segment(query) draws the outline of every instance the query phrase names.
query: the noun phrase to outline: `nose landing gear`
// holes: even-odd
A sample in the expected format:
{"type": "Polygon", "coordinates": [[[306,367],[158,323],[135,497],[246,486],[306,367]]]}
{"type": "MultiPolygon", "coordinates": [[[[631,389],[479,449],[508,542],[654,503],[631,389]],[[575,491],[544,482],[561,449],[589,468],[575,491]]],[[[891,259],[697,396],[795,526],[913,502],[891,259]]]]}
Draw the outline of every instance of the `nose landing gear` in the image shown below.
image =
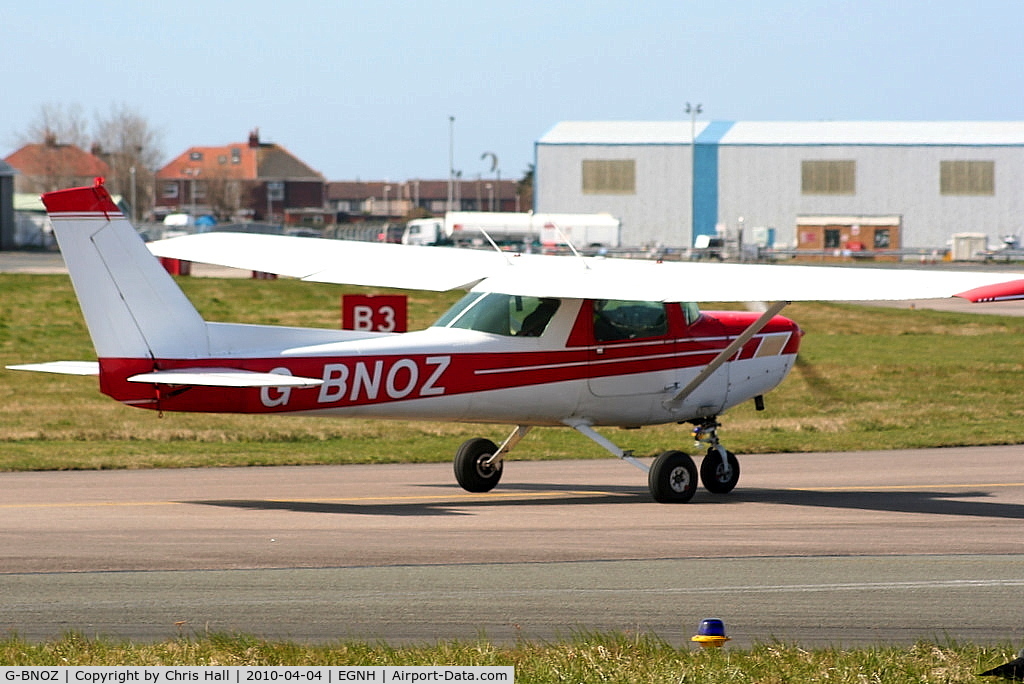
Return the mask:
{"type": "Polygon", "coordinates": [[[709,447],[701,463],[700,470],[700,479],[705,488],[710,492],[717,494],[725,494],[731,492],[738,483],[740,472],[738,460],[732,452],[726,450],[721,444],[717,434],[717,428],[721,426],[716,417],[708,417],[699,422],[694,422],[695,426],[692,433],[697,445],[705,444],[709,447]]]}

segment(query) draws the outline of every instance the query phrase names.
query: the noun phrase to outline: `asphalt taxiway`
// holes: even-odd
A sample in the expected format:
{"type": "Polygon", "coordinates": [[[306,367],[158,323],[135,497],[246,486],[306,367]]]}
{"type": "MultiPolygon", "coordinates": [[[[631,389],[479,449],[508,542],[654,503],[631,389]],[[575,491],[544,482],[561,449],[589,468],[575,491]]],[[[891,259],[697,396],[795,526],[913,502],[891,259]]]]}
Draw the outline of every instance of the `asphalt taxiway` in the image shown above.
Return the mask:
{"type": "Polygon", "coordinates": [[[0,474],[0,629],[37,640],[68,632],[143,640],[214,631],[321,642],[355,638],[403,643],[453,639],[551,639],[591,631],[645,632],[686,644],[704,617],[720,617],[738,646],[777,639],[805,644],[853,645],[957,639],[1001,643],[1024,638],[1019,599],[1024,595],[1024,545],[1019,538],[1024,512],[1024,446],[955,449],[743,456],[740,486],[729,496],[715,496],[700,490],[689,505],[653,504],[642,472],[614,459],[564,462],[508,462],[500,488],[486,495],[470,495],[455,486],[449,464],[27,473],[0,474]]]}

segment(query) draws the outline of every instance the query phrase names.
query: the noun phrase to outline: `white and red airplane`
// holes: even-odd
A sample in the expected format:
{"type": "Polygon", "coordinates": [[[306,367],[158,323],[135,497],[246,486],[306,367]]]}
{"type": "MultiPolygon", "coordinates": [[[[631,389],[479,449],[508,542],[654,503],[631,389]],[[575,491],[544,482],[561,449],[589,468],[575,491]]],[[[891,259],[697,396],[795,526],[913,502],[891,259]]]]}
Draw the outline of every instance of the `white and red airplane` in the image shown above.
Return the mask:
{"type": "Polygon", "coordinates": [[[657,262],[635,260],[510,254],[499,252],[335,241],[296,237],[209,233],[145,245],[98,179],[95,186],[51,192],[43,196],[99,360],[21,365],[15,369],[98,375],[102,392],[130,406],[169,411],[319,415],[511,424],[516,427],[500,445],[480,437],[461,444],[454,458],[455,479],[469,492],[487,492],[500,482],[505,455],[535,426],[569,426],[613,454],[648,471],[650,494],[659,502],[688,502],[698,486],[698,470],[688,453],[664,451],[649,467],[596,431],[595,427],[690,423],[697,438],[709,446],[699,469],[700,482],[712,493],[727,493],[737,485],[740,469],[736,457],[718,442],[718,417],[730,408],[752,399],[763,409],[763,395],[783,381],[796,359],[801,333],[796,323],[777,314],[791,301],[920,299],[956,296],[975,301],[1024,298],[1024,274],[796,266],[657,262]],[[443,291],[462,287],[468,293],[428,330],[398,334],[205,322],[154,255],[275,273],[311,281],[443,291]],[[764,313],[699,311],[697,301],[772,302],[764,313]]]}

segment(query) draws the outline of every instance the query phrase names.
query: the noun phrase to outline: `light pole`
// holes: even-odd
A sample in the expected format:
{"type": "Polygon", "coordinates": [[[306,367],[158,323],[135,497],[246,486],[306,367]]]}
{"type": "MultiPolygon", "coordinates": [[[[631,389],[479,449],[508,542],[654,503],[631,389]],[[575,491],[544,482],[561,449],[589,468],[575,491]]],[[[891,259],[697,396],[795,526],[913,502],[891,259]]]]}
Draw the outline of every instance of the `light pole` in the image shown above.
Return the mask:
{"type": "Polygon", "coordinates": [[[200,169],[196,168],[187,168],[183,170],[184,174],[190,177],[191,203],[191,215],[192,225],[195,226],[196,202],[196,178],[200,173],[200,169]]]}
{"type": "Polygon", "coordinates": [[[687,101],[684,111],[691,116],[691,193],[690,197],[691,201],[691,231],[690,244],[692,245],[696,237],[695,233],[697,226],[697,208],[695,194],[697,183],[696,175],[697,169],[695,139],[695,126],[696,118],[702,111],[702,105],[698,103],[694,107],[687,101]]]}
{"type": "MultiPolygon", "coordinates": [[[[498,165],[498,158],[496,154],[492,152],[486,152],[481,155],[481,160],[488,158],[491,158],[491,172],[496,173],[496,177],[495,190],[497,194],[498,202],[497,212],[501,210],[500,175],[500,169],[498,165]]],[[[490,211],[495,211],[494,200],[492,195],[490,206],[490,211]]]]}
{"type": "Polygon", "coordinates": [[[691,116],[691,144],[695,143],[695,123],[697,115],[702,114],[702,104],[697,104],[693,107],[688,101],[685,106],[685,113],[690,114],[691,116]]]}
{"type": "Polygon", "coordinates": [[[136,207],[137,198],[136,179],[136,168],[133,164],[129,169],[131,181],[131,204],[132,222],[136,227],[138,224],[138,213],[136,207]]]}
{"type": "Polygon", "coordinates": [[[446,211],[453,211],[454,179],[455,172],[454,169],[454,128],[455,116],[449,116],[449,168],[446,211]]]}

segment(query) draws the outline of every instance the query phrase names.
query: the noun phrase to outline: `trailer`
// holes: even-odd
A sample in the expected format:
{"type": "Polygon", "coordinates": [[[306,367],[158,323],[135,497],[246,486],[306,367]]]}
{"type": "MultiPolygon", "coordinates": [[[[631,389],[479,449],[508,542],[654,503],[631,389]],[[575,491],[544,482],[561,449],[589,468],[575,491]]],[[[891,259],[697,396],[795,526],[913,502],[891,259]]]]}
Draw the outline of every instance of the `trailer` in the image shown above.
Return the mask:
{"type": "Polygon", "coordinates": [[[523,248],[540,247],[555,248],[571,244],[575,249],[620,247],[621,235],[621,221],[608,214],[572,214],[501,212],[459,212],[447,212],[443,218],[416,219],[408,222],[402,237],[402,244],[421,245],[434,245],[481,246],[493,241],[496,245],[523,248]]]}

